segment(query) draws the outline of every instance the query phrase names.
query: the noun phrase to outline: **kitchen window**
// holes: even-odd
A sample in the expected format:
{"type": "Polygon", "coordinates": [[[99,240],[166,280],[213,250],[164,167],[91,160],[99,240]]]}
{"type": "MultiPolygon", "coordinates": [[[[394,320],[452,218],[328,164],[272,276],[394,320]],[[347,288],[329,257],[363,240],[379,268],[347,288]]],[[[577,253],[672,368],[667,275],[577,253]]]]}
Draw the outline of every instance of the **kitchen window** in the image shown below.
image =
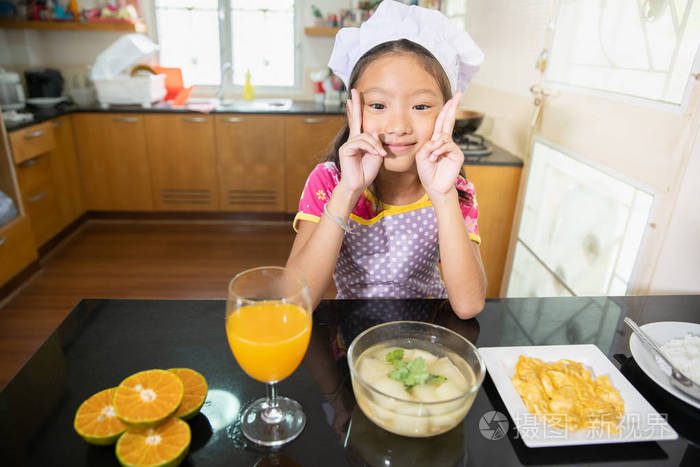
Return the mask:
{"type": "Polygon", "coordinates": [[[257,0],[253,2],[246,0],[155,0],[155,11],[161,66],[181,67],[186,85],[220,85],[223,77],[225,88],[244,85],[247,70],[251,72],[252,83],[256,88],[263,87],[291,88],[296,86],[297,79],[296,66],[297,57],[296,46],[295,0],[257,0]]]}
{"type": "Polygon", "coordinates": [[[453,21],[460,25],[463,30],[467,31],[467,0],[446,0],[443,4],[443,11],[445,15],[453,21]]]}
{"type": "Polygon", "coordinates": [[[546,296],[609,296],[626,295],[634,275],[635,264],[645,233],[648,229],[654,198],[651,190],[621,178],[568,153],[543,139],[536,138],[533,145],[528,179],[507,293],[507,297],[546,296]]]}
{"type": "Polygon", "coordinates": [[[545,82],[611,95],[632,97],[682,107],[689,97],[692,86],[693,67],[700,67],[700,2],[691,0],[621,0],[615,1],[597,0],[559,0],[553,24],[554,32],[545,82]]]}
{"type": "Polygon", "coordinates": [[[218,6],[218,0],[155,0],[155,14],[159,51],[160,65],[167,67],[177,67],[182,69],[183,79],[187,85],[219,85],[221,76],[218,6]]]}

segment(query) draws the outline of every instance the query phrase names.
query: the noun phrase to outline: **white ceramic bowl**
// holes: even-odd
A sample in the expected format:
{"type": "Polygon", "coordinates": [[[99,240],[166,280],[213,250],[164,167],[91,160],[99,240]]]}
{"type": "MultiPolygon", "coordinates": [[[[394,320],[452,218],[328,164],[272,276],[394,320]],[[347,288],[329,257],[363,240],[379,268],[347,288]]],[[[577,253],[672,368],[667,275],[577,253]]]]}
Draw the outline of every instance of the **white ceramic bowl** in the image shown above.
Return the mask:
{"type": "Polygon", "coordinates": [[[58,97],[50,97],[28,98],[27,103],[39,108],[51,108],[66,100],[66,96],[62,96],[58,97]]]}
{"type": "Polygon", "coordinates": [[[79,107],[83,108],[87,108],[95,105],[96,101],[96,93],[94,88],[89,87],[85,88],[74,88],[69,90],[69,94],[74,103],[79,107]]]}

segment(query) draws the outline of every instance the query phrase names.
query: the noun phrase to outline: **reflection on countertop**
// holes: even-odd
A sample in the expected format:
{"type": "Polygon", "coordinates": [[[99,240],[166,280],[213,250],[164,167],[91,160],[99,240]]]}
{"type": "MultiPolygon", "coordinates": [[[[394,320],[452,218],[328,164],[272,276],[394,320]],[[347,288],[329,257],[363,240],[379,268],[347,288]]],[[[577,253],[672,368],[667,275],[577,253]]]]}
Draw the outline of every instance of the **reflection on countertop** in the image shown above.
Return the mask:
{"type": "Polygon", "coordinates": [[[418,465],[445,466],[474,464],[503,465],[568,465],[575,464],[664,466],[697,465],[697,435],[700,412],[679,399],[675,399],[638,368],[629,348],[630,331],[621,321],[626,315],[641,324],[663,320],[697,323],[700,296],[489,298],[482,313],[464,322],[454,314],[447,300],[322,300],[314,312],[312,337],[302,366],[280,384],[280,392],[297,400],[304,408],[309,423],[297,440],[275,451],[248,443],[240,433],[240,408],[264,394],[264,385],[247,376],[231,354],[223,327],[225,300],[82,300],[0,393],[0,451],[5,465],[116,466],[113,448],[89,446],[71,429],[76,410],[86,398],[103,388],[116,386],[125,376],[144,369],[189,366],[206,377],[210,390],[201,413],[189,421],[193,439],[184,465],[418,465]],[[418,320],[440,325],[459,333],[480,348],[498,346],[595,344],[609,359],[622,364],[621,371],[649,402],[667,418],[682,438],[672,441],[530,449],[524,444],[491,377],[487,377],[463,423],[447,433],[431,438],[408,438],[390,434],[371,422],[356,406],[344,351],[353,336],[378,323],[399,320],[418,320]],[[497,439],[483,432],[484,414],[500,411],[509,421],[505,436],[497,439]]]}

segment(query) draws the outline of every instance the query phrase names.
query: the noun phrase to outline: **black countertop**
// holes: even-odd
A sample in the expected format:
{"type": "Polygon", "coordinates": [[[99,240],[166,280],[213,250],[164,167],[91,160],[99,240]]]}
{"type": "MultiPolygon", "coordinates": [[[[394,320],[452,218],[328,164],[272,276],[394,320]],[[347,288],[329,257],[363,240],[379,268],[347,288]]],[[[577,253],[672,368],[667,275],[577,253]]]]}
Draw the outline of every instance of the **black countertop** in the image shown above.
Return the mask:
{"type": "Polygon", "coordinates": [[[72,429],[74,414],[81,402],[94,393],[117,384],[131,373],[150,368],[192,367],[208,378],[209,394],[202,412],[189,422],[194,436],[185,466],[252,465],[337,466],[348,465],[437,465],[484,466],[594,464],[599,465],[700,466],[700,411],[671,396],[649,379],[629,356],[629,331],[622,321],[628,315],[640,324],[657,321],[700,322],[700,296],[654,296],[650,297],[601,297],[490,299],[477,319],[459,321],[445,300],[324,300],[315,312],[312,339],[305,360],[293,375],[279,384],[279,393],[300,401],[309,420],[300,437],[276,452],[253,445],[243,438],[237,424],[240,407],[264,394],[264,385],[252,380],[241,370],[230,351],[224,329],[225,302],[221,300],[200,301],[134,300],[82,300],[0,394],[0,449],[3,465],[42,466],[118,466],[113,447],[88,446],[72,429]],[[488,375],[464,421],[447,434],[425,439],[404,438],[384,431],[368,421],[355,405],[344,358],[319,373],[318,360],[333,356],[329,342],[339,327],[349,339],[371,325],[398,318],[433,322],[453,329],[481,347],[492,346],[590,343],[597,345],[661,414],[668,414],[668,420],[681,437],[673,441],[530,449],[518,438],[511,419],[506,437],[490,440],[479,432],[480,417],[492,410],[508,413],[488,375]],[[320,385],[339,387],[336,398],[325,398],[320,385]]]}
{"type": "MultiPolygon", "coordinates": [[[[67,103],[54,108],[43,110],[33,109],[34,120],[28,122],[14,123],[5,122],[6,130],[10,132],[28,127],[54,118],[73,113],[150,113],[173,114],[196,114],[201,112],[184,108],[172,108],[167,105],[157,105],[151,108],[144,108],[139,105],[121,106],[113,106],[109,108],[103,108],[98,105],[88,108],[81,108],[67,103]]],[[[213,110],[211,114],[247,113],[256,114],[279,115],[342,115],[346,112],[343,106],[326,106],[309,101],[293,101],[291,108],[284,110],[278,110],[274,109],[264,110],[245,108],[236,108],[232,106],[213,110]]],[[[465,165],[482,165],[523,167],[523,160],[490,142],[493,149],[492,153],[486,156],[465,156],[465,165]]]]}
{"type": "Polygon", "coordinates": [[[504,149],[496,145],[489,141],[488,144],[492,147],[492,151],[490,154],[483,156],[477,156],[465,155],[464,164],[468,166],[471,165],[506,166],[513,167],[523,167],[523,160],[504,149]]]}
{"type": "MultiPolygon", "coordinates": [[[[145,108],[139,105],[123,105],[104,108],[98,105],[90,107],[79,107],[69,104],[65,104],[49,109],[28,109],[21,111],[33,113],[35,120],[18,123],[4,123],[8,132],[28,127],[54,118],[73,113],[130,113],[153,114],[204,114],[201,112],[183,107],[175,108],[166,103],[161,103],[149,108],[145,108]]],[[[338,106],[327,106],[310,101],[293,101],[291,107],[284,110],[272,109],[261,109],[245,107],[237,107],[233,105],[220,108],[216,108],[208,113],[215,114],[228,114],[235,113],[280,115],[307,115],[311,114],[326,115],[344,115],[345,111],[344,107],[338,106]]]]}

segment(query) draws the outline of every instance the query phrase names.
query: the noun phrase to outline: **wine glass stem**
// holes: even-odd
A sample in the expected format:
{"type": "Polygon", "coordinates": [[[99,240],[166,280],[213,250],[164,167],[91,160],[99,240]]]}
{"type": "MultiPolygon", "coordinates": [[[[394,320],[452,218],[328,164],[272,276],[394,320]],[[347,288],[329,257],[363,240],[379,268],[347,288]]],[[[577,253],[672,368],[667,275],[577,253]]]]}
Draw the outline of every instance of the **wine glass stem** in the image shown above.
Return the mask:
{"type": "Polygon", "coordinates": [[[283,415],[282,411],[278,408],[277,398],[276,383],[267,383],[267,407],[262,412],[262,416],[263,420],[267,423],[274,424],[279,423],[283,419],[283,415]]]}

